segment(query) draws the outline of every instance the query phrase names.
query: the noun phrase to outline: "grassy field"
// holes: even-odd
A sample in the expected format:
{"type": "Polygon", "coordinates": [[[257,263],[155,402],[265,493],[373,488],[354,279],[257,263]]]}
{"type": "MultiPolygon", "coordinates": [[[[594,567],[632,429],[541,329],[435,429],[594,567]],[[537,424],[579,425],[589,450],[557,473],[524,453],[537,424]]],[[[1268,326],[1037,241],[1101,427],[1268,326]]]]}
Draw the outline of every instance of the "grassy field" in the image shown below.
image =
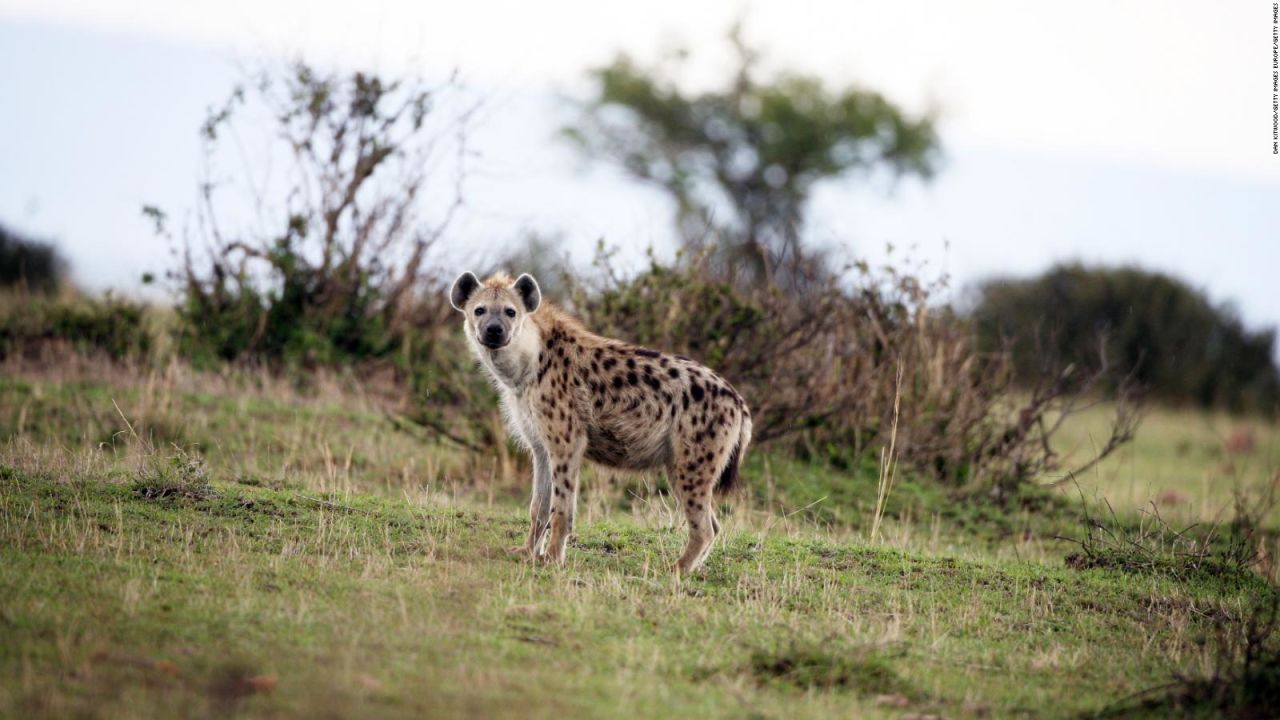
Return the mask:
{"type": "MultiPolygon", "coordinates": [[[[530,567],[505,553],[525,533],[525,461],[505,447],[477,457],[401,429],[384,414],[385,399],[332,377],[300,389],[266,376],[197,374],[179,365],[155,371],[71,359],[52,368],[9,363],[0,377],[0,712],[13,717],[169,717],[244,713],[252,716],[741,717],[1071,717],[1095,713],[1180,676],[1208,676],[1220,668],[1232,631],[1268,591],[1258,576],[1207,566],[1129,570],[1063,562],[1078,546],[1057,536],[1084,538],[1078,503],[1109,500],[1116,513],[1102,518],[1125,531],[1152,527],[1152,508],[1175,525],[1230,521],[1235,490],[1260,494],[1278,479],[1280,431],[1263,423],[1168,410],[1150,414],[1135,443],[1083,477],[1003,510],[905,477],[892,492],[882,537],[867,538],[876,495],[875,468],[845,474],[756,451],[745,468],[749,487],[726,509],[726,534],[702,574],[680,581],[670,574],[685,533],[656,480],[590,472],[566,568],[530,567]]],[[[1085,447],[1100,431],[1104,407],[1070,428],[1063,451],[1085,447]]],[[[1257,549],[1276,557],[1274,533],[1257,549]]]]}

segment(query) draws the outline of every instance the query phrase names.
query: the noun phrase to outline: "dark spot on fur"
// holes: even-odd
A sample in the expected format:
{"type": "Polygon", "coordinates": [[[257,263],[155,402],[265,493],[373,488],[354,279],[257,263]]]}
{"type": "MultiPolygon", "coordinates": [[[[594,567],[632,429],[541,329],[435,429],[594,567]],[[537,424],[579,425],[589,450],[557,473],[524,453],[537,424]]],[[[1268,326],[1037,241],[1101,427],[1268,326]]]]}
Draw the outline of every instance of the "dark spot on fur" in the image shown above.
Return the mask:
{"type": "Polygon", "coordinates": [[[690,400],[689,396],[687,392],[682,392],[682,402],[684,410],[688,410],[690,400]]]}
{"type": "Polygon", "coordinates": [[[672,378],[679,378],[680,373],[678,369],[672,367],[668,369],[668,375],[672,378]]]}
{"type": "Polygon", "coordinates": [[[626,363],[627,367],[631,369],[636,369],[636,362],[634,358],[627,358],[626,363]]]}
{"type": "Polygon", "coordinates": [[[645,375],[645,381],[652,389],[657,390],[660,388],[660,382],[655,378],[650,375],[645,375]]]}
{"type": "Polygon", "coordinates": [[[604,360],[602,366],[605,371],[609,370],[615,366],[617,362],[615,358],[610,357],[604,360]]]}
{"type": "Polygon", "coordinates": [[[627,375],[627,381],[629,384],[634,386],[638,384],[638,378],[636,372],[629,372],[627,375]]]}
{"type": "Polygon", "coordinates": [[[613,388],[617,389],[621,388],[623,384],[623,379],[620,375],[614,377],[612,382],[613,388]]]}
{"type": "Polygon", "coordinates": [[[696,382],[691,383],[690,391],[695,402],[696,401],[702,401],[704,397],[704,389],[696,382]]]}
{"type": "Polygon", "coordinates": [[[642,356],[643,357],[656,358],[660,356],[660,353],[649,349],[639,348],[634,351],[636,355],[642,356]]]}

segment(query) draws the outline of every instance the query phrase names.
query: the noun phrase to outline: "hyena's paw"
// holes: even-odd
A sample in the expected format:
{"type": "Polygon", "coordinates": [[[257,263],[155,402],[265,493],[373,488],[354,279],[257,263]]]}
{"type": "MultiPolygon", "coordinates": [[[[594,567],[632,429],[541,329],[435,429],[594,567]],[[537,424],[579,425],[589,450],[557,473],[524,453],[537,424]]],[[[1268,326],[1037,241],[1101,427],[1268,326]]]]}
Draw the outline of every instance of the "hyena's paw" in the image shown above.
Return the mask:
{"type": "Polygon", "coordinates": [[[507,550],[508,553],[515,556],[519,559],[527,562],[536,563],[541,559],[542,554],[531,549],[526,545],[511,546],[507,550]]]}
{"type": "Polygon", "coordinates": [[[681,561],[672,566],[672,572],[678,577],[687,577],[697,573],[702,568],[703,562],[687,562],[681,561]]]}
{"type": "Polygon", "coordinates": [[[566,542],[556,543],[553,539],[547,546],[544,552],[539,555],[538,562],[551,566],[560,567],[564,565],[566,560],[567,552],[566,542]]]}
{"type": "Polygon", "coordinates": [[[565,563],[565,554],[561,553],[557,555],[550,552],[545,552],[538,555],[534,562],[555,567],[562,567],[565,563]]]}

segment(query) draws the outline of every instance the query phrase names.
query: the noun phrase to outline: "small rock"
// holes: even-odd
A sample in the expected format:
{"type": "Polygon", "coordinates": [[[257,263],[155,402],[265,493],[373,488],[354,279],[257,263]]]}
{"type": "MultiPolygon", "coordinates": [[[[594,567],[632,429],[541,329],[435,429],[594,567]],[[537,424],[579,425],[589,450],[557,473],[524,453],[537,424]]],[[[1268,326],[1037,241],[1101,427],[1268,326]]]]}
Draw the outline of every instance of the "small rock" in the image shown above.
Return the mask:
{"type": "Polygon", "coordinates": [[[910,705],[911,700],[903,695],[894,693],[895,694],[882,694],[875,697],[875,702],[880,705],[903,708],[910,705]]]}

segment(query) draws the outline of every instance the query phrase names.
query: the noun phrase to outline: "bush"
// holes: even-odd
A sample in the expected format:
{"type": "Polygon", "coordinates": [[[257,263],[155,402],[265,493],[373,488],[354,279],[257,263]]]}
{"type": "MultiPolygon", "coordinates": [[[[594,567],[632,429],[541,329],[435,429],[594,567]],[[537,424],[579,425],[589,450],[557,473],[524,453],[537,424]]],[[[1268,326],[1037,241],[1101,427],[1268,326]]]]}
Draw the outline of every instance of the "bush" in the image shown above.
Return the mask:
{"type": "Polygon", "coordinates": [[[147,322],[147,308],[142,304],[108,295],[99,299],[80,297],[58,299],[32,296],[25,293],[0,297],[0,357],[26,352],[35,352],[50,345],[64,345],[82,352],[101,352],[116,360],[147,355],[153,347],[153,338],[147,322]]]}
{"type": "Polygon", "coordinates": [[[992,280],[981,287],[979,300],[973,314],[985,349],[1011,348],[1017,377],[1023,383],[1042,381],[1048,368],[1074,365],[1085,370],[1098,370],[1104,362],[1096,351],[1099,336],[1105,336],[1108,361],[1133,372],[1134,379],[1155,395],[1168,400],[1229,409],[1274,414],[1280,407],[1280,371],[1274,363],[1275,330],[1249,332],[1230,307],[1214,306],[1203,293],[1168,275],[1131,268],[1108,268],[1065,264],[1029,280],[992,280]]]}
{"type": "MultiPolygon", "coordinates": [[[[218,158],[218,147],[243,106],[251,101],[273,117],[273,151],[291,157],[294,171],[278,197],[256,197],[257,202],[282,211],[263,228],[236,233],[221,229],[228,224],[220,215],[216,183],[202,182],[201,226],[210,228],[209,255],[195,258],[189,250],[177,277],[182,289],[180,348],[196,358],[255,361],[267,364],[311,367],[372,359],[393,360],[405,357],[407,347],[421,342],[409,321],[426,273],[425,259],[446,225],[451,209],[435,227],[425,227],[418,218],[429,157],[437,139],[429,135],[428,120],[436,112],[437,92],[417,83],[390,82],[371,74],[325,75],[299,62],[279,77],[264,74],[252,96],[238,88],[225,106],[212,113],[202,128],[209,157],[218,158]]],[[[155,208],[144,208],[163,233],[163,213],[155,208]]],[[[446,207],[457,208],[456,188],[446,207]]]]}
{"type": "Polygon", "coordinates": [[[27,238],[0,224],[0,289],[15,288],[19,290],[40,293],[48,293],[57,289],[62,284],[66,269],[66,263],[50,243],[27,238]]]}
{"type": "MultiPolygon", "coordinates": [[[[701,256],[667,265],[652,259],[648,269],[625,281],[612,270],[608,253],[600,254],[596,281],[576,287],[572,303],[592,330],[693,357],[711,365],[733,382],[752,406],[757,442],[782,441],[802,456],[851,468],[875,462],[883,448],[893,445],[900,461],[958,487],[978,479],[1002,496],[1020,482],[1059,466],[1047,440],[1059,425],[1055,418],[1073,409],[1066,392],[1081,385],[1055,381],[1026,394],[1014,392],[1008,354],[978,351],[969,322],[929,303],[936,287],[892,270],[879,277],[863,266],[850,278],[816,270],[800,291],[784,291],[776,286],[749,288],[729,281],[701,256]]],[[[1125,404],[1108,452],[1129,437],[1136,419],[1125,404]]]]}

